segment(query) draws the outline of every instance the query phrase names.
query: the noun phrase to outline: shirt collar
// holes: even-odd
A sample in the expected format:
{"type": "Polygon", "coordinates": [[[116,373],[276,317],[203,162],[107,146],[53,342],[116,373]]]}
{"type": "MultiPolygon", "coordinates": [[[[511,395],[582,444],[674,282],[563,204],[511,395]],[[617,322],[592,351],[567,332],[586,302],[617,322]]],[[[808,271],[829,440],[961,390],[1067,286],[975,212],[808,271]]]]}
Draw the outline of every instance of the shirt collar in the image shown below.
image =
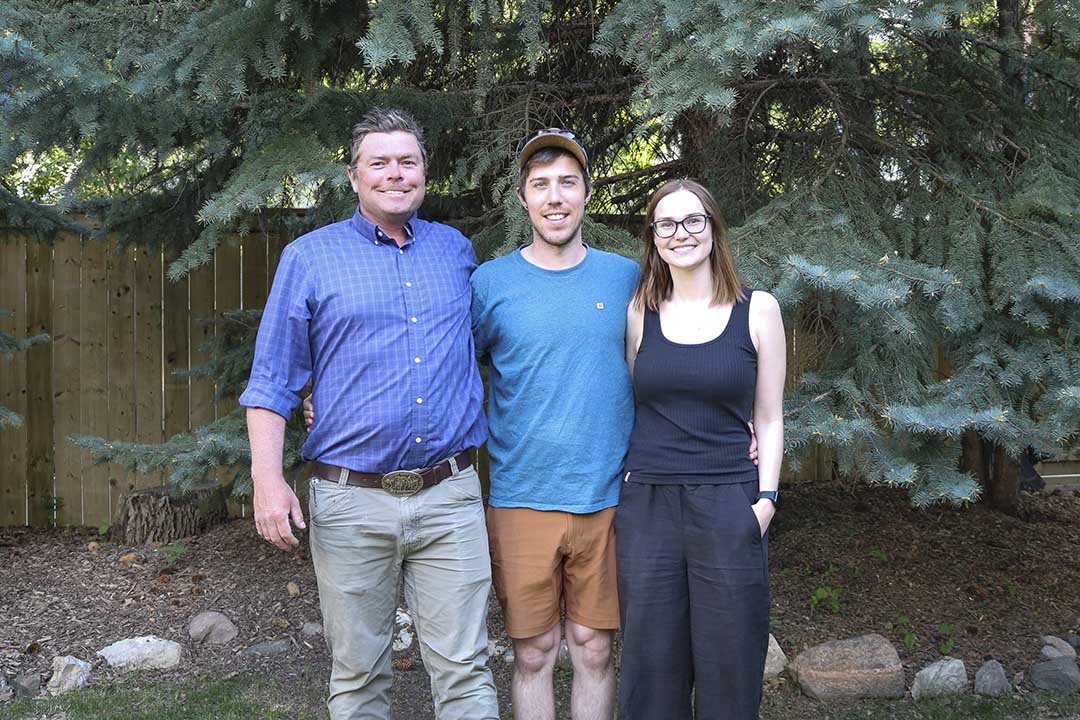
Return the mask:
{"type": "MultiPolygon", "coordinates": [[[[396,244],[396,242],[386,234],[375,224],[361,214],[358,204],[352,220],[353,227],[363,238],[375,244],[396,244]]],[[[414,226],[418,220],[417,214],[414,212],[404,225],[407,239],[405,245],[415,241],[414,226]]]]}

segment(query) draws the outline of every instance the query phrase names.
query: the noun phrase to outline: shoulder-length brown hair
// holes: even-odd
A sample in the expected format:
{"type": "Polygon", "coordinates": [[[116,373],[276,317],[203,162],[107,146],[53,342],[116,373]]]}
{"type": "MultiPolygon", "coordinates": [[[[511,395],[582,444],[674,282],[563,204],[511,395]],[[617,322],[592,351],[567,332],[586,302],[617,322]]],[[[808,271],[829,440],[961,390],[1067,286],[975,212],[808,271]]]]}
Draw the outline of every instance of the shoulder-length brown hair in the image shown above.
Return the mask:
{"type": "Polygon", "coordinates": [[[669,267],[660,256],[655,244],[651,225],[657,205],[665,197],[675,192],[684,190],[692,193],[700,200],[705,212],[709,215],[712,234],[712,247],[709,258],[714,288],[713,302],[717,304],[727,304],[745,300],[744,286],[736,271],[731,251],[726,235],[726,228],[716,202],[709,190],[694,180],[681,178],[668,181],[653,193],[647,209],[642,230],[643,251],[639,281],[632,300],[636,307],[646,307],[655,312],[661,303],[671,297],[673,284],[669,267]]]}

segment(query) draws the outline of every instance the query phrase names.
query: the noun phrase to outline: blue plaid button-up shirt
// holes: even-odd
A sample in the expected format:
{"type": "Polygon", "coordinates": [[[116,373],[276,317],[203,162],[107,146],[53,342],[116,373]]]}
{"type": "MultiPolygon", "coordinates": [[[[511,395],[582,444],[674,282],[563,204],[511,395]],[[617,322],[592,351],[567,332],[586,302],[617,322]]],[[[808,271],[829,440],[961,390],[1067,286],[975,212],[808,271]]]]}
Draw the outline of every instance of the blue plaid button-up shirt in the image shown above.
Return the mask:
{"type": "Polygon", "coordinates": [[[299,393],[312,378],[316,419],[302,450],[304,457],[364,472],[385,472],[430,466],[462,450],[481,445],[488,435],[482,408],[483,393],[471,334],[469,277],[477,265],[471,243],[454,228],[412,217],[406,227],[409,238],[402,248],[357,211],[351,219],[322,227],[291,242],[283,251],[258,332],[253,366],[248,386],[239,399],[242,406],[265,408],[288,418],[301,399],[299,393]]]}

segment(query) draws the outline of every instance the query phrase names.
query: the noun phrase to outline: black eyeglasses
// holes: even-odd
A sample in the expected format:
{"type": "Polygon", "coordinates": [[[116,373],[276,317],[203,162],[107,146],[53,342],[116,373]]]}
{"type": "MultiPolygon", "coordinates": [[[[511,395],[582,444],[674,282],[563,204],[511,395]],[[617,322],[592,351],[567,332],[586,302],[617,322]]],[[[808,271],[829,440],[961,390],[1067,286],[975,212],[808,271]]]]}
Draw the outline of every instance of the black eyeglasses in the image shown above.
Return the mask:
{"type": "Polygon", "coordinates": [[[649,225],[656,236],[660,238],[669,238],[676,234],[678,226],[682,226],[688,234],[696,235],[702,232],[711,218],[710,214],[692,214],[678,221],[674,220],[666,219],[654,222],[649,225]]]}

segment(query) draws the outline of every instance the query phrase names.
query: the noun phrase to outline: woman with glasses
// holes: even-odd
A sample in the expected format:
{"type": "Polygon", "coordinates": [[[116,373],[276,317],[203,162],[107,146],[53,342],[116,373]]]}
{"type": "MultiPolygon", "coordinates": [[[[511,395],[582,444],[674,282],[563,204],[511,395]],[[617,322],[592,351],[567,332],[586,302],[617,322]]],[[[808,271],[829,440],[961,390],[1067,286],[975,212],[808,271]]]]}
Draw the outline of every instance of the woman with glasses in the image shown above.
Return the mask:
{"type": "Polygon", "coordinates": [[[745,289],[735,269],[717,204],[707,189],[692,180],[673,180],[660,187],[649,203],[643,234],[644,247],[639,283],[627,314],[626,350],[636,395],[636,412],[616,521],[618,584],[623,637],[619,698],[620,720],[704,720],[757,718],[769,630],[769,590],[766,531],[775,512],[783,443],[782,398],[785,370],[785,337],[778,303],[769,293],[745,289]],[[750,418],[757,435],[759,463],[756,468],[745,452],[751,441],[750,418]]]}

